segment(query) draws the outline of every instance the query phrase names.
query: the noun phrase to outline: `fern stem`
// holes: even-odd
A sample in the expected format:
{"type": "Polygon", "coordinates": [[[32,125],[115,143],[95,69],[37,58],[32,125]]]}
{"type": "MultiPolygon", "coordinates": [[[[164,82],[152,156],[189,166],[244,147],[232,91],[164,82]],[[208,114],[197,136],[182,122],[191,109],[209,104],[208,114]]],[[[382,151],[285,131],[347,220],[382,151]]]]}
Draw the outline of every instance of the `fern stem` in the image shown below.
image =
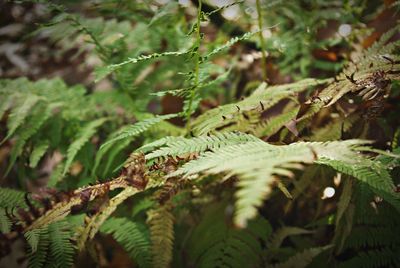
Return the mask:
{"type": "Polygon", "coordinates": [[[194,84],[194,88],[192,89],[189,101],[187,113],[187,126],[186,124],[187,133],[190,133],[191,126],[190,124],[192,109],[193,102],[198,85],[199,81],[199,75],[200,59],[199,50],[201,42],[200,26],[201,16],[202,2],[203,1],[199,0],[198,3],[197,23],[196,36],[196,47],[197,45],[196,52],[195,63],[194,84]]]}
{"type": "Polygon", "coordinates": [[[263,28],[262,18],[262,14],[260,0],[256,0],[256,4],[258,19],[259,33],[259,37],[261,49],[262,57],[261,61],[262,65],[262,77],[265,82],[267,79],[266,59],[266,56],[264,48],[265,48],[265,43],[264,41],[262,28],[263,28]]]}

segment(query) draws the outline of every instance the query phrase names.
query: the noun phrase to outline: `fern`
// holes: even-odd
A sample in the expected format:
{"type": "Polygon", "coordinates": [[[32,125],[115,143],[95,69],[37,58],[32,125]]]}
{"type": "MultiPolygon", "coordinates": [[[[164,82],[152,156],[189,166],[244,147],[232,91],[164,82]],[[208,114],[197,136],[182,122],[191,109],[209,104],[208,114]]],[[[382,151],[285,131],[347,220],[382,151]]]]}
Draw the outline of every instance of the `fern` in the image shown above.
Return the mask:
{"type": "Polygon", "coordinates": [[[22,106],[17,106],[11,113],[8,122],[8,133],[4,140],[1,142],[3,142],[12,136],[17,129],[24,121],[29,114],[30,110],[39,102],[40,98],[41,97],[34,95],[30,95],[32,96],[27,97],[21,105],[22,106]]]}
{"type": "Polygon", "coordinates": [[[71,267],[73,262],[74,249],[70,241],[70,236],[69,225],[65,222],[57,222],[43,228],[26,232],[25,235],[31,247],[31,254],[30,252],[28,267],[44,267],[49,264],[52,267],[71,267]]]}
{"type": "Polygon", "coordinates": [[[354,208],[354,204],[351,203],[353,186],[354,182],[350,178],[346,178],[342,191],[338,205],[335,222],[335,235],[334,239],[337,250],[337,252],[341,252],[345,240],[351,231],[353,223],[354,208]]]}
{"type": "Polygon", "coordinates": [[[361,252],[358,257],[354,258],[339,265],[340,268],[349,267],[364,267],[368,268],[379,267],[396,267],[396,266],[400,260],[399,257],[399,253],[398,249],[394,251],[388,249],[384,249],[380,250],[379,249],[375,250],[370,250],[365,252],[361,252]]]}
{"type": "Polygon", "coordinates": [[[153,118],[146,119],[131,126],[128,126],[124,127],[117,132],[115,136],[103,144],[102,143],[101,149],[108,145],[113,143],[119,140],[127,138],[132,138],[136,136],[145,131],[154,125],[164,120],[170,119],[175,117],[178,115],[176,114],[168,114],[170,115],[165,115],[157,116],[153,118]]]}
{"type": "Polygon", "coordinates": [[[21,45],[18,50],[5,54],[7,64],[1,71],[4,77],[24,76],[33,78],[0,79],[0,119],[2,126],[0,156],[4,176],[1,185],[27,191],[23,192],[9,188],[0,188],[0,258],[17,248],[11,243],[25,236],[29,267],[79,267],[88,263],[85,256],[75,256],[85,249],[99,266],[123,265],[118,258],[121,247],[100,244],[113,237],[138,267],[397,267],[399,262],[400,164],[399,150],[398,107],[400,68],[398,25],[386,33],[368,27],[387,17],[389,25],[395,25],[395,17],[387,16],[397,4],[357,1],[351,5],[335,1],[238,1],[223,5],[217,1],[171,1],[163,5],[160,1],[112,1],[80,4],[64,1],[62,6],[51,3],[11,4],[4,6],[21,24],[1,28],[1,33],[21,45]],[[49,69],[34,66],[22,74],[15,62],[20,52],[33,65],[42,49],[48,52],[43,59],[60,78],[46,79],[49,69]],[[21,33],[32,33],[22,39],[11,30],[16,28],[21,33]],[[333,196],[325,194],[328,186],[336,189],[333,196]],[[20,9],[32,15],[20,20],[20,9]],[[27,18],[44,24],[26,24],[27,18]],[[238,15],[235,19],[227,18],[234,13],[238,15]]]}
{"type": "Polygon", "coordinates": [[[169,267],[172,259],[172,255],[174,236],[174,217],[171,211],[171,204],[166,204],[148,212],[148,222],[150,230],[151,239],[152,261],[153,267],[169,267]]]}
{"type": "Polygon", "coordinates": [[[287,226],[281,228],[274,232],[268,240],[268,247],[271,248],[279,248],[283,242],[287,237],[295,235],[308,234],[312,233],[311,231],[304,229],[296,227],[291,227],[287,226]]]}
{"type": "Polygon", "coordinates": [[[48,140],[44,140],[36,145],[32,152],[30,156],[29,163],[30,167],[35,168],[40,160],[46,152],[50,145],[48,140]]]}
{"type": "Polygon", "coordinates": [[[324,247],[312,248],[304,250],[303,252],[298,253],[291,257],[286,261],[282,263],[280,263],[276,265],[271,266],[271,267],[278,268],[304,268],[308,266],[316,256],[329,249],[329,245],[324,247]]]}
{"type": "Polygon", "coordinates": [[[32,249],[29,255],[28,266],[28,267],[33,268],[35,268],[44,267],[46,263],[48,257],[48,253],[50,246],[50,239],[51,239],[48,228],[43,228],[32,234],[35,235],[28,240],[32,241],[29,243],[34,245],[37,244],[37,248],[36,246],[32,247],[32,249]],[[34,243],[33,244],[32,239],[38,239],[38,241],[34,243]]]}
{"type": "Polygon", "coordinates": [[[259,137],[270,136],[276,133],[277,131],[290,122],[294,119],[295,119],[297,114],[299,110],[299,108],[295,108],[285,112],[284,112],[280,115],[274,117],[258,124],[254,130],[250,130],[255,136],[259,137]]]}
{"type": "Polygon", "coordinates": [[[226,146],[237,144],[245,143],[249,141],[254,141],[257,139],[253,136],[241,133],[229,132],[224,133],[218,133],[215,135],[196,137],[191,139],[187,139],[182,137],[166,137],[160,141],[156,141],[152,143],[146,145],[146,147],[152,146],[153,151],[145,156],[149,160],[155,158],[169,156],[175,156],[184,155],[190,153],[200,153],[209,150],[213,151],[226,146]],[[154,151],[155,147],[161,145],[166,145],[154,151]]]}
{"type": "Polygon", "coordinates": [[[70,236],[69,225],[64,220],[60,222],[53,223],[48,226],[50,241],[50,253],[49,257],[48,264],[53,267],[71,267],[73,263],[74,249],[72,244],[70,240],[71,234],[70,236]]]}
{"type": "Polygon", "coordinates": [[[208,209],[205,214],[203,219],[194,229],[189,242],[190,256],[191,261],[199,267],[222,267],[226,266],[235,267],[256,267],[261,266],[262,260],[262,246],[271,231],[271,227],[267,221],[261,218],[251,221],[248,228],[241,230],[235,229],[228,225],[223,217],[225,205],[218,204],[218,205],[208,209]]]}
{"type": "Polygon", "coordinates": [[[127,187],[120,193],[111,199],[108,204],[92,217],[88,221],[85,227],[79,235],[77,242],[78,249],[81,250],[83,249],[87,241],[93,239],[96,234],[101,226],[107,218],[111,216],[112,213],[116,210],[118,205],[119,205],[128,198],[138,192],[135,188],[131,187],[127,187]]]}
{"type": "Polygon", "coordinates": [[[44,229],[47,227],[44,228],[31,230],[24,233],[24,236],[26,240],[30,247],[32,253],[36,252],[38,248],[39,243],[41,234],[46,232],[48,231],[44,229]]]}
{"type": "Polygon", "coordinates": [[[27,204],[25,203],[24,198],[25,193],[14,189],[6,188],[0,188],[0,207],[3,208],[8,208],[19,207],[26,208],[27,204]]]}
{"type": "Polygon", "coordinates": [[[115,218],[111,217],[101,226],[100,231],[104,233],[111,234],[117,242],[121,244],[128,253],[133,260],[135,260],[140,267],[151,267],[150,236],[147,229],[142,225],[138,223],[129,220],[125,218],[115,218]]]}
{"type": "Polygon", "coordinates": [[[360,159],[358,165],[352,165],[351,163],[347,163],[330,159],[319,159],[317,162],[321,164],[325,164],[330,166],[342,173],[352,176],[361,181],[368,184],[375,193],[383,197],[385,200],[389,202],[400,211],[400,203],[399,196],[393,192],[394,186],[392,179],[390,175],[384,167],[375,162],[369,161],[365,159],[363,160],[360,159]]]}
{"type": "MultiPolygon", "coordinates": [[[[274,181],[274,175],[278,175],[292,177],[292,173],[288,170],[292,163],[312,163],[319,158],[329,159],[345,166],[353,166],[359,161],[363,160],[362,156],[357,153],[357,149],[364,141],[351,140],[339,142],[319,143],[295,143],[285,146],[276,146],[268,144],[260,140],[240,145],[235,145],[227,146],[214,152],[206,152],[196,160],[191,161],[183,166],[177,171],[168,176],[173,176],[184,175],[185,177],[202,172],[213,174],[227,171],[230,176],[236,174],[240,176],[238,184],[239,189],[236,194],[237,200],[236,207],[235,222],[240,226],[245,226],[247,219],[253,218],[257,212],[256,207],[260,206],[262,202],[271,190],[270,186],[274,181]],[[337,152],[340,147],[340,154],[337,152]]],[[[384,182],[386,186],[379,186],[380,189],[389,192],[390,181],[379,179],[379,182],[384,182]]],[[[378,181],[369,182],[378,188],[378,181]]],[[[323,160],[319,160],[321,164],[323,160]]],[[[375,173],[378,178],[378,173],[375,173]]]]}
{"type": "Polygon", "coordinates": [[[7,217],[6,210],[4,208],[0,208],[0,233],[9,233],[11,229],[12,224],[11,220],[7,217]]]}
{"type": "Polygon", "coordinates": [[[303,91],[310,87],[325,83],[325,80],[306,79],[295,83],[268,87],[265,83],[260,85],[253,93],[251,96],[239,102],[225,105],[219,107],[208,111],[197,118],[193,124],[193,130],[198,135],[203,135],[213,130],[235,122],[237,117],[243,112],[246,112],[254,110],[261,112],[265,109],[270,108],[281,100],[287,98],[288,98],[297,92],[303,91]]]}
{"type": "Polygon", "coordinates": [[[52,109],[57,107],[59,105],[55,104],[57,105],[49,105],[45,111],[41,109],[34,114],[30,119],[29,123],[27,124],[27,128],[26,128],[22,130],[18,133],[19,135],[18,139],[12,151],[9,166],[6,172],[7,175],[10,170],[17,159],[17,158],[22,152],[25,144],[28,139],[36,133],[39,129],[51,115],[51,113],[52,109]]]}
{"type": "Polygon", "coordinates": [[[387,73],[389,79],[399,80],[398,72],[400,65],[391,63],[387,58],[393,57],[394,62],[398,58],[392,53],[395,53],[395,49],[400,45],[399,42],[388,42],[391,37],[399,30],[397,26],[381,36],[380,40],[368,49],[364,51],[355,58],[354,57],[353,62],[337,77],[338,82],[334,82],[320,92],[314,100],[308,101],[314,105],[322,103],[326,106],[331,106],[343,96],[350,92],[360,91],[359,87],[353,84],[350,79],[345,77],[355,74],[353,78],[355,81],[359,80],[361,81],[370,77],[372,73],[381,70],[387,73]]]}
{"type": "Polygon", "coordinates": [[[69,147],[67,153],[67,158],[66,163],[64,167],[63,175],[65,175],[70,167],[76,155],[86,142],[96,133],[96,129],[102,125],[102,124],[108,120],[107,118],[101,118],[91,122],[81,129],[77,136],[78,137],[69,147]]]}
{"type": "Polygon", "coordinates": [[[123,66],[127,64],[134,64],[140,62],[162,57],[169,56],[179,56],[184,55],[188,53],[188,51],[172,51],[170,52],[156,53],[149,55],[143,55],[136,58],[129,58],[121,63],[109,65],[101,68],[97,68],[96,71],[96,82],[100,81],[102,79],[111,73],[115,71],[123,66]]]}

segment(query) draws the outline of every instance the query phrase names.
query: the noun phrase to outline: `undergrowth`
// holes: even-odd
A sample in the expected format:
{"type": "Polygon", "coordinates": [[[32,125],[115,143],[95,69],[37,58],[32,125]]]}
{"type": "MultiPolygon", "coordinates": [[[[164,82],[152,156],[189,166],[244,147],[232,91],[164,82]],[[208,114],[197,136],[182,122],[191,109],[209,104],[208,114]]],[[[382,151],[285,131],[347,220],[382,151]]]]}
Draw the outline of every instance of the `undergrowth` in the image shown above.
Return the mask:
{"type": "Polygon", "coordinates": [[[1,172],[0,205],[0,252],[4,260],[11,256],[17,242],[25,244],[22,262],[30,267],[81,267],[85,265],[110,266],[120,255],[133,267],[396,267],[400,261],[399,127],[400,27],[395,23],[384,31],[374,30],[369,22],[377,23],[383,11],[395,22],[397,2],[389,5],[372,1],[255,1],[239,1],[217,6],[212,1],[198,0],[186,4],[170,1],[102,1],[83,3],[64,1],[60,5],[43,1],[19,3],[14,5],[40,5],[48,14],[24,40],[44,39],[62,57],[81,58],[76,70],[91,70],[87,80],[69,84],[60,77],[44,77],[36,80],[21,77],[0,79],[1,172]],[[340,25],[352,29],[347,33],[337,32],[340,25]],[[241,15],[229,22],[229,11],[241,15]],[[334,33],[323,37],[320,32],[330,29],[334,33]]]}

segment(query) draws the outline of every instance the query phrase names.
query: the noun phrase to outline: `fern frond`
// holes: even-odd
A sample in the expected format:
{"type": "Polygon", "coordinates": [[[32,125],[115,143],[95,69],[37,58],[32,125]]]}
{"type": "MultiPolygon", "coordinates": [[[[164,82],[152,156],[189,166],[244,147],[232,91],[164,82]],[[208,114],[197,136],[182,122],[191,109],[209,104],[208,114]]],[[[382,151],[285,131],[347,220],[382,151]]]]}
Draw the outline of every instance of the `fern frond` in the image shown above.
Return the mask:
{"type": "Polygon", "coordinates": [[[32,109],[41,99],[38,95],[32,95],[28,97],[19,105],[21,106],[17,106],[12,110],[7,124],[8,128],[8,132],[7,136],[3,139],[2,143],[13,135],[17,129],[24,121],[28,116],[32,109]]]}
{"type": "Polygon", "coordinates": [[[150,235],[148,231],[145,226],[135,222],[133,222],[125,218],[117,218],[109,217],[105,223],[101,226],[100,231],[104,233],[111,234],[116,241],[123,247],[133,260],[135,260],[140,267],[151,267],[151,254],[150,250],[151,246],[150,241],[150,235]]]}
{"type": "Polygon", "coordinates": [[[48,226],[50,242],[50,253],[48,262],[51,266],[56,267],[62,268],[63,267],[67,268],[71,267],[73,263],[74,249],[72,244],[70,241],[71,235],[69,229],[69,225],[64,220],[59,222],[53,223],[48,226]]]}
{"type": "Polygon", "coordinates": [[[312,231],[297,227],[286,226],[279,229],[272,234],[268,240],[267,244],[269,249],[270,248],[279,248],[283,242],[287,237],[295,235],[308,234],[312,233],[312,231]]]}
{"type": "Polygon", "coordinates": [[[154,125],[164,120],[166,120],[177,117],[179,115],[175,114],[170,114],[166,115],[159,115],[152,118],[146,119],[135,124],[130,126],[126,126],[119,130],[115,135],[116,136],[112,138],[103,144],[101,145],[100,150],[109,144],[110,144],[122,139],[135,137],[136,136],[145,131],[154,125]]]}
{"type": "Polygon", "coordinates": [[[249,39],[250,38],[254,35],[260,32],[259,29],[258,31],[248,32],[247,32],[241,36],[234,37],[232,38],[227,42],[225,44],[214,49],[209,53],[205,55],[202,59],[202,61],[206,61],[210,58],[224,50],[229,48],[231,47],[238,42],[249,39]]]}
{"type": "Polygon", "coordinates": [[[101,80],[111,73],[128,64],[134,64],[140,62],[146,61],[157,58],[168,56],[181,56],[186,54],[190,52],[185,50],[186,51],[172,51],[160,53],[155,53],[148,55],[144,55],[134,58],[129,58],[126,60],[120,63],[97,68],[95,73],[96,77],[95,82],[97,82],[101,80]]]}
{"type": "Polygon", "coordinates": [[[32,152],[30,156],[29,162],[29,166],[32,168],[35,168],[40,160],[46,152],[50,145],[48,140],[43,140],[36,145],[32,152]]]}
{"type": "Polygon", "coordinates": [[[48,210],[29,225],[24,229],[27,231],[36,229],[41,228],[59,220],[63,219],[71,213],[71,209],[75,206],[79,206],[83,203],[82,196],[88,201],[93,201],[96,197],[101,196],[108,192],[110,190],[121,188],[125,188],[129,186],[129,183],[127,182],[125,177],[120,177],[111,181],[91,186],[79,188],[70,193],[68,193],[68,197],[55,204],[50,210],[48,210]]]}
{"type": "Polygon", "coordinates": [[[157,145],[166,145],[146,155],[146,159],[148,160],[160,157],[171,156],[175,156],[184,155],[188,153],[200,153],[209,150],[213,151],[217,149],[225,146],[244,143],[258,140],[254,136],[238,132],[226,132],[224,133],[216,133],[215,135],[195,137],[190,139],[185,138],[181,137],[169,137],[165,138],[160,141],[157,141],[147,146],[152,146],[153,148],[157,145]]]}
{"type": "MultiPolygon", "coordinates": [[[[290,163],[312,163],[319,158],[331,159],[349,166],[356,166],[357,162],[364,159],[357,151],[365,141],[357,140],[337,141],[322,143],[316,142],[304,143],[306,142],[293,143],[289,145],[281,146],[271,145],[260,140],[248,142],[244,144],[227,146],[213,152],[206,152],[197,159],[189,162],[184,165],[175,172],[171,173],[169,176],[178,176],[182,175],[185,177],[202,172],[210,174],[215,174],[228,171],[228,175],[239,175],[238,185],[239,189],[236,193],[237,200],[236,207],[235,222],[240,226],[245,226],[246,221],[257,214],[256,208],[262,204],[262,202],[271,190],[270,186],[274,180],[272,175],[278,175],[292,177],[292,173],[288,169],[290,163]]],[[[386,181],[387,188],[380,186],[380,189],[388,190],[389,182],[386,181]]]]}
{"type": "Polygon", "coordinates": [[[347,163],[339,160],[322,158],[317,161],[317,163],[327,165],[344,174],[349,175],[369,185],[374,192],[380,196],[393,205],[396,209],[400,211],[400,199],[399,195],[394,192],[395,187],[392,179],[390,175],[384,166],[379,164],[377,161],[373,162],[372,160],[366,159],[359,159],[359,163],[355,165],[351,163],[347,163]]]}
{"type": "Polygon", "coordinates": [[[332,246],[327,246],[323,247],[318,247],[314,248],[306,249],[301,252],[296,254],[288,259],[287,261],[271,266],[271,267],[278,268],[304,268],[308,266],[316,256],[330,248],[332,246]]]}
{"type": "Polygon", "coordinates": [[[396,41],[388,43],[389,39],[399,31],[399,27],[395,27],[382,35],[380,39],[376,42],[368,49],[359,54],[354,58],[352,63],[337,77],[337,82],[332,83],[320,92],[317,97],[311,100],[307,103],[320,104],[322,103],[325,106],[330,106],[332,105],[347,93],[361,91],[360,86],[350,80],[352,79],[355,81],[362,81],[370,78],[373,73],[379,71],[384,71],[388,79],[400,80],[399,74],[400,64],[394,63],[396,60],[395,52],[396,48],[400,46],[400,42],[396,41]],[[388,58],[393,58],[393,62],[389,61],[388,58]],[[350,79],[346,77],[354,76],[350,79]]]}
{"type": "Polygon", "coordinates": [[[101,118],[96,120],[92,121],[82,128],[77,135],[77,139],[69,146],[67,153],[67,158],[66,163],[64,167],[63,175],[65,175],[69,169],[76,155],[86,142],[88,142],[91,137],[96,133],[97,128],[101,126],[102,124],[108,120],[108,118],[101,118]]]}
{"type": "Polygon", "coordinates": [[[199,267],[260,267],[262,260],[262,246],[265,242],[272,229],[268,222],[265,219],[259,218],[249,222],[249,227],[245,229],[236,229],[228,224],[224,216],[225,205],[218,204],[209,208],[206,212],[200,223],[194,229],[189,242],[189,255],[192,262],[199,267]]]}
{"type": "Polygon", "coordinates": [[[369,225],[371,226],[358,226],[355,228],[353,230],[346,241],[345,249],[351,248],[355,249],[372,247],[372,248],[395,247],[400,246],[400,242],[392,238],[400,236],[400,234],[397,228],[380,226],[375,226],[369,225]]]}
{"type": "Polygon", "coordinates": [[[1,186],[0,191],[0,207],[3,208],[11,208],[16,207],[27,208],[27,204],[25,202],[24,197],[25,193],[24,192],[8,188],[2,188],[1,186]]]}
{"type": "Polygon", "coordinates": [[[26,234],[28,238],[28,242],[31,244],[32,248],[29,255],[28,266],[30,268],[37,268],[44,267],[46,263],[47,258],[50,245],[50,235],[48,229],[49,228],[41,228],[43,229],[36,230],[26,234]]]}
{"type": "Polygon", "coordinates": [[[355,114],[353,114],[346,118],[342,119],[337,119],[333,120],[329,123],[313,132],[313,134],[310,138],[311,141],[320,141],[339,140],[344,132],[347,132],[354,124],[359,118],[359,116],[355,114]]]}
{"type": "Polygon", "coordinates": [[[37,107],[40,109],[35,111],[35,113],[31,116],[29,121],[24,128],[17,132],[18,134],[18,138],[15,144],[12,149],[9,165],[5,173],[8,174],[17,159],[22,152],[25,144],[29,138],[33,136],[48,119],[51,115],[52,109],[59,106],[58,104],[51,104],[43,110],[42,107],[37,107]]]}
{"type": "Polygon", "coordinates": [[[333,239],[336,248],[336,252],[341,252],[343,246],[353,227],[354,215],[355,206],[351,201],[353,194],[353,189],[354,191],[353,184],[354,184],[353,180],[349,177],[350,178],[346,178],[338,204],[335,222],[335,234],[333,239]]]}
{"type": "Polygon", "coordinates": [[[400,261],[400,254],[399,247],[393,249],[387,248],[381,249],[377,249],[366,251],[360,251],[357,257],[351,259],[340,264],[338,267],[343,268],[368,268],[391,267],[396,267],[400,261]]]}
{"type": "Polygon", "coordinates": [[[258,124],[254,130],[250,130],[255,136],[260,137],[268,137],[276,133],[280,129],[292,120],[295,119],[297,114],[299,110],[299,107],[295,107],[272,118],[258,124]]]}
{"type": "Polygon", "coordinates": [[[172,208],[170,202],[164,205],[152,210],[148,211],[148,223],[150,230],[152,246],[152,259],[153,267],[161,267],[159,268],[169,267],[172,260],[172,255],[174,236],[174,217],[171,210],[172,208]]]}
{"type": "Polygon", "coordinates": [[[99,212],[89,219],[84,229],[79,234],[77,241],[77,246],[79,250],[83,249],[87,241],[93,239],[96,234],[99,230],[101,226],[107,218],[111,216],[112,213],[116,210],[118,205],[119,205],[132,195],[139,193],[137,189],[133,187],[127,187],[121,192],[110,200],[106,207],[102,208],[99,212]]]}
{"type": "Polygon", "coordinates": [[[47,231],[43,229],[47,228],[45,226],[44,228],[32,230],[25,232],[24,235],[25,238],[30,247],[32,253],[36,252],[39,242],[41,233],[47,231]]]}
{"type": "Polygon", "coordinates": [[[298,92],[301,92],[307,89],[307,88],[326,83],[327,80],[305,79],[304,80],[294,83],[269,87],[264,83],[259,86],[253,93],[252,95],[245,99],[236,103],[219,106],[219,107],[208,111],[197,118],[193,123],[193,129],[196,135],[204,135],[215,129],[230,125],[236,122],[238,117],[244,112],[255,111],[261,112],[265,109],[270,108],[281,100],[289,97],[298,92]]]}
{"type": "Polygon", "coordinates": [[[4,208],[0,207],[0,233],[6,233],[10,232],[12,224],[11,220],[8,217],[4,208]]]}

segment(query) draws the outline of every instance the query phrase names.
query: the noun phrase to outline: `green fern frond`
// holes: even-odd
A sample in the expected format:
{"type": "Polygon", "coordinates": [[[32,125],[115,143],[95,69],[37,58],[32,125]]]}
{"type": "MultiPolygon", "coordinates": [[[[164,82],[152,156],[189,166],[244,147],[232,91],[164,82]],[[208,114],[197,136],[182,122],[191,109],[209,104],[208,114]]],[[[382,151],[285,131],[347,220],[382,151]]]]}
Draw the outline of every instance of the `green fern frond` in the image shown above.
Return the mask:
{"type": "Polygon", "coordinates": [[[66,163],[64,167],[63,175],[65,175],[70,167],[76,155],[86,142],[88,142],[91,137],[95,134],[98,127],[99,127],[109,119],[107,118],[102,118],[92,121],[82,128],[77,135],[77,139],[69,146],[67,153],[67,158],[66,163]]]}
{"type": "Polygon", "coordinates": [[[48,229],[50,241],[50,254],[47,263],[53,267],[57,267],[61,268],[63,267],[67,268],[71,267],[73,263],[73,259],[75,251],[72,244],[70,240],[71,236],[69,229],[70,227],[68,223],[64,221],[53,223],[48,226],[48,229]]]}
{"type": "Polygon", "coordinates": [[[219,204],[209,208],[206,212],[200,223],[193,230],[189,243],[188,242],[190,261],[199,267],[260,267],[262,262],[262,245],[266,240],[272,229],[267,220],[259,218],[249,222],[249,227],[245,229],[237,229],[227,223],[224,212],[226,208],[225,204],[219,204]]]}
{"type": "Polygon", "coordinates": [[[172,209],[171,204],[168,203],[164,205],[152,210],[148,211],[148,219],[147,221],[149,226],[151,238],[152,248],[152,261],[153,267],[161,267],[159,268],[169,267],[172,260],[172,255],[174,236],[174,217],[171,210],[172,209]]]}
{"type": "Polygon", "coordinates": [[[8,217],[4,208],[0,207],[0,233],[9,233],[11,229],[12,223],[10,219],[8,217]]]}
{"type": "Polygon", "coordinates": [[[268,240],[267,244],[269,249],[270,248],[279,248],[283,242],[287,237],[295,235],[308,234],[312,233],[312,231],[297,227],[286,226],[279,229],[272,234],[268,240]]]}
{"type": "Polygon", "coordinates": [[[38,143],[33,150],[30,156],[29,162],[29,166],[32,168],[35,168],[40,160],[46,152],[50,145],[48,140],[43,140],[38,143]]]}
{"type": "Polygon", "coordinates": [[[400,234],[397,228],[378,226],[378,227],[369,225],[371,226],[358,226],[355,228],[353,230],[346,241],[345,249],[351,248],[355,249],[371,247],[378,248],[400,246],[400,242],[392,238],[399,237],[400,234]]]}
{"type": "Polygon", "coordinates": [[[355,114],[353,114],[346,118],[342,119],[340,118],[333,120],[329,123],[313,132],[313,134],[310,138],[311,141],[320,141],[339,140],[344,132],[347,132],[354,124],[359,118],[359,116],[355,114]]]}
{"type": "MultiPolygon", "coordinates": [[[[244,144],[227,146],[213,152],[206,152],[197,159],[187,163],[175,172],[168,176],[178,176],[182,175],[185,177],[202,172],[210,174],[217,174],[223,172],[228,172],[228,175],[239,175],[239,176],[236,207],[235,222],[240,226],[245,226],[247,219],[254,217],[257,213],[257,208],[262,202],[271,190],[270,185],[274,182],[273,175],[278,175],[292,177],[292,173],[289,169],[291,163],[312,163],[318,159],[331,159],[344,165],[353,166],[357,167],[358,162],[364,160],[370,164],[364,157],[356,152],[365,141],[358,140],[336,141],[323,143],[317,142],[304,143],[306,142],[293,143],[289,145],[281,146],[271,145],[260,140],[248,142],[244,144]]],[[[386,182],[387,187],[380,186],[380,189],[388,190],[389,182],[386,182]]],[[[381,183],[384,180],[378,179],[381,183]]]]}
{"type": "Polygon", "coordinates": [[[304,79],[304,80],[294,83],[269,87],[264,83],[259,86],[253,93],[252,95],[245,99],[236,103],[219,106],[219,107],[208,111],[197,118],[193,123],[193,129],[196,135],[204,135],[215,129],[230,125],[236,122],[238,117],[244,112],[255,111],[259,111],[260,113],[265,109],[270,108],[281,100],[292,96],[297,93],[305,90],[310,87],[326,83],[329,80],[304,79]]]}
{"type": "Polygon", "coordinates": [[[8,188],[5,188],[1,187],[0,190],[0,207],[3,208],[11,208],[16,207],[27,208],[27,204],[25,202],[24,197],[25,193],[24,192],[8,188]]]}
{"type": "Polygon", "coordinates": [[[342,252],[343,246],[353,227],[354,215],[355,205],[351,202],[353,195],[354,185],[353,179],[349,177],[345,180],[340,198],[338,203],[335,222],[335,234],[333,239],[336,248],[336,252],[342,252]]]}
{"type": "Polygon", "coordinates": [[[136,136],[145,131],[154,125],[164,120],[166,120],[177,117],[179,115],[175,114],[169,114],[167,115],[159,115],[152,118],[146,119],[135,124],[130,126],[126,126],[119,130],[115,135],[115,136],[101,145],[100,150],[109,144],[111,144],[119,140],[127,138],[132,138],[136,136]]]}
{"type": "Polygon", "coordinates": [[[359,156],[354,156],[358,158],[358,163],[354,164],[355,163],[348,162],[338,161],[334,159],[330,159],[322,158],[318,159],[317,163],[327,165],[344,174],[349,175],[369,185],[374,192],[383,198],[390,203],[397,209],[400,211],[400,196],[393,191],[395,187],[392,179],[389,173],[384,166],[379,164],[377,161],[373,162],[372,160],[359,158],[359,156]]]}
{"type": "Polygon", "coordinates": [[[147,229],[144,225],[131,221],[125,218],[117,218],[109,217],[105,223],[101,226],[100,231],[104,233],[111,234],[116,241],[123,247],[133,260],[135,260],[140,267],[151,267],[151,254],[150,250],[151,246],[150,241],[150,235],[147,229]]]}
{"type": "Polygon", "coordinates": [[[358,256],[342,263],[337,267],[344,268],[368,268],[391,267],[396,267],[400,261],[400,252],[399,247],[393,249],[387,248],[381,249],[377,249],[366,251],[361,251],[358,256]]]}
{"type": "Polygon", "coordinates": [[[5,173],[8,174],[17,159],[23,151],[24,146],[28,139],[32,137],[51,116],[52,109],[58,106],[58,104],[53,104],[55,105],[50,104],[47,108],[43,109],[43,107],[38,107],[39,109],[34,111],[36,112],[31,116],[29,121],[26,125],[26,127],[17,132],[18,138],[15,145],[13,146],[10,159],[9,165],[5,173]]]}
{"type": "Polygon", "coordinates": [[[244,143],[258,140],[254,136],[238,132],[226,132],[224,133],[217,133],[214,135],[196,137],[189,139],[182,137],[167,137],[153,143],[145,146],[150,146],[153,148],[156,146],[161,145],[159,149],[154,150],[150,153],[146,155],[146,159],[148,160],[160,157],[171,156],[175,156],[184,155],[190,153],[200,153],[209,150],[213,151],[217,149],[225,146],[244,143]]]}
{"type": "Polygon", "coordinates": [[[300,107],[295,107],[297,108],[290,109],[290,110],[272,118],[264,122],[262,122],[258,125],[256,127],[254,130],[250,130],[255,136],[259,137],[263,137],[267,136],[268,137],[276,133],[280,129],[292,120],[295,119],[297,114],[298,114],[299,108],[300,107]]]}
{"type": "Polygon", "coordinates": [[[308,266],[316,256],[317,256],[331,247],[332,246],[326,246],[324,247],[318,247],[314,248],[306,249],[301,252],[296,254],[288,259],[287,261],[272,266],[270,267],[279,268],[304,268],[308,266]]]}
{"type": "Polygon", "coordinates": [[[36,252],[39,242],[41,233],[46,232],[46,227],[43,227],[45,228],[31,230],[24,233],[24,236],[26,240],[30,247],[32,253],[36,252]]]}
{"type": "Polygon", "coordinates": [[[189,51],[184,50],[186,51],[172,51],[160,53],[155,53],[148,55],[144,55],[134,58],[129,58],[121,63],[109,65],[104,67],[100,67],[96,69],[95,73],[96,77],[95,82],[97,82],[101,80],[111,73],[128,64],[134,64],[140,62],[146,61],[157,58],[168,56],[181,56],[189,53],[189,51]]]}
{"type": "Polygon", "coordinates": [[[31,246],[31,250],[29,254],[28,265],[29,268],[37,268],[44,267],[46,263],[47,258],[50,245],[50,235],[47,227],[35,230],[26,233],[27,240],[31,246]]]}
{"type": "Polygon", "coordinates": [[[7,123],[8,129],[8,133],[7,135],[2,142],[2,143],[13,135],[17,129],[24,121],[29,115],[29,114],[33,108],[41,99],[39,96],[35,95],[31,95],[26,98],[20,105],[15,106],[15,107],[11,112],[7,123]]]}
{"type": "Polygon", "coordinates": [[[225,44],[214,49],[209,53],[202,58],[202,61],[206,61],[210,58],[224,50],[229,48],[231,47],[238,42],[249,39],[250,38],[256,34],[260,32],[258,31],[255,31],[251,32],[247,32],[241,36],[234,37],[232,38],[227,42],[225,44]]]}

